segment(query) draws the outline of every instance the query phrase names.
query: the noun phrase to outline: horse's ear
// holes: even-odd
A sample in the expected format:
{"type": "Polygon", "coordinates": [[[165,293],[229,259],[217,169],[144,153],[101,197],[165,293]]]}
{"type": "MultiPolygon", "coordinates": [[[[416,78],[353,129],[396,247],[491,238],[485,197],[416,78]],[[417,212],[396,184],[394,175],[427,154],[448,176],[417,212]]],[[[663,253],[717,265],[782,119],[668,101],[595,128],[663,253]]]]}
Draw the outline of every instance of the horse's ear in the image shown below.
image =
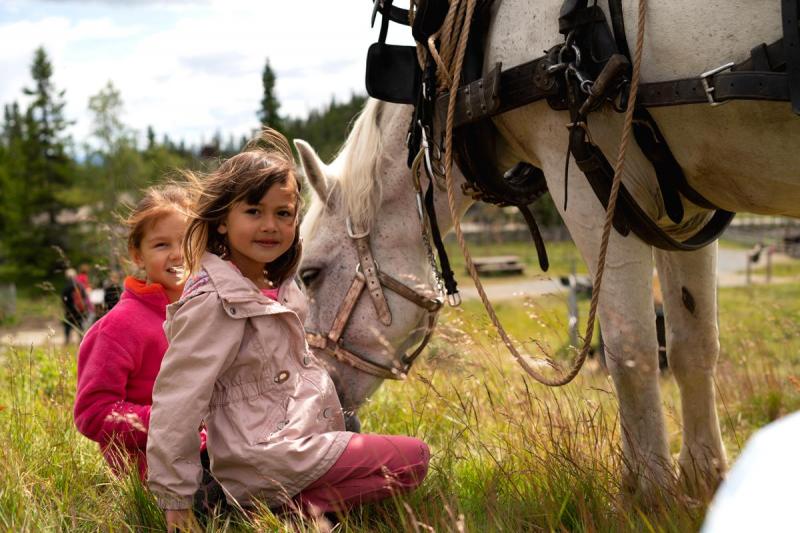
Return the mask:
{"type": "Polygon", "coordinates": [[[305,175],[312,188],[323,202],[327,201],[328,195],[328,181],[325,172],[325,166],[313,148],[306,142],[297,138],[294,143],[299,155],[300,161],[303,167],[305,175]]]}

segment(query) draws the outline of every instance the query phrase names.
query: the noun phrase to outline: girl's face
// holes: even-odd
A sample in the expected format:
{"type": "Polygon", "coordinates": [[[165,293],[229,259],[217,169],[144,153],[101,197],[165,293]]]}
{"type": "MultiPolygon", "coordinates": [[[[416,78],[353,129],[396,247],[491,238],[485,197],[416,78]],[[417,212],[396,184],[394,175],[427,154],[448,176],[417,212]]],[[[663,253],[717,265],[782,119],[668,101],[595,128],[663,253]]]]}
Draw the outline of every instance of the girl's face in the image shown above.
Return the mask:
{"type": "Polygon", "coordinates": [[[243,274],[260,287],[266,287],[263,271],[266,264],[275,260],[287,251],[293,244],[297,227],[297,186],[293,178],[288,178],[285,183],[277,183],[272,185],[257,204],[250,204],[245,201],[234,203],[223,222],[218,229],[219,233],[226,235],[232,261],[243,274]]]}
{"type": "Polygon", "coordinates": [[[182,266],[183,260],[181,243],[187,226],[187,221],[185,217],[177,212],[172,212],[159,218],[145,231],[139,248],[133,251],[133,258],[138,267],[145,270],[148,283],[157,283],[163,286],[170,301],[175,301],[180,296],[183,287],[182,278],[182,266]]]}

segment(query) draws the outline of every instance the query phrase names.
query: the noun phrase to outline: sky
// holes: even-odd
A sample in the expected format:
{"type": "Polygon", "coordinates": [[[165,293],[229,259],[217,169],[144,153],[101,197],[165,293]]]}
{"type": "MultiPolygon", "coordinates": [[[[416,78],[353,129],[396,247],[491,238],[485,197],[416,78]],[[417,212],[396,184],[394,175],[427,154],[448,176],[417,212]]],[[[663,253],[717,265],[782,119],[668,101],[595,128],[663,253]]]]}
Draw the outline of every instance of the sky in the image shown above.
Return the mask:
{"type": "MultiPolygon", "coordinates": [[[[267,58],[276,74],[276,92],[283,116],[302,117],[332,100],[348,100],[353,93],[364,94],[364,66],[368,45],[377,40],[378,26],[370,29],[371,4],[366,0],[42,0],[36,1],[0,0],[0,105],[16,101],[26,103],[22,88],[31,86],[30,68],[35,48],[44,46],[53,65],[55,87],[66,90],[66,117],[77,122],[70,131],[78,145],[88,140],[91,124],[87,101],[111,80],[121,93],[124,104],[123,122],[143,135],[148,125],[158,133],[193,145],[210,139],[214,132],[240,137],[258,127],[257,112],[262,93],[261,73],[267,58]]],[[[394,25],[389,32],[389,42],[410,43],[410,30],[394,25]]]]}

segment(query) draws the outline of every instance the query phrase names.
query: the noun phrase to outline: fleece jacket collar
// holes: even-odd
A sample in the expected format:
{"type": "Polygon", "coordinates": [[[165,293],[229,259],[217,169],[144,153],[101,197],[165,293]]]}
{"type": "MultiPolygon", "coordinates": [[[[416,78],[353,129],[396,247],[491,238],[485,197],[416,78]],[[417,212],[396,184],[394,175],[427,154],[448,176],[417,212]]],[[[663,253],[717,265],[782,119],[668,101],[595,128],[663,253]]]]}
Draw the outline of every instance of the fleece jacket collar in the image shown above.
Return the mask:
{"type": "Polygon", "coordinates": [[[159,311],[163,314],[166,307],[170,302],[168,297],[162,285],[155,283],[149,284],[132,276],[127,276],[124,281],[125,292],[123,293],[122,298],[133,298],[152,308],[159,311]]]}

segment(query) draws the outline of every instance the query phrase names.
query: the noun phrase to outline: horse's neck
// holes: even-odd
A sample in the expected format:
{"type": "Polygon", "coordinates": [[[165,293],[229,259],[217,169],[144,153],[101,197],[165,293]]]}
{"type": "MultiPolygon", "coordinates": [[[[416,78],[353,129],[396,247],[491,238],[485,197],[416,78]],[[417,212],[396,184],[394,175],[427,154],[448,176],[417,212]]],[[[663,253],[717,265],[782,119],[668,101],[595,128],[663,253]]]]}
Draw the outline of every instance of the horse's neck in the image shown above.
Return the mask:
{"type": "MultiPolygon", "coordinates": [[[[443,234],[449,232],[453,227],[453,222],[449,205],[448,192],[435,188],[434,203],[437,215],[437,220],[440,229],[443,234]]],[[[453,166],[453,183],[455,195],[455,205],[458,218],[462,220],[465,213],[474,202],[472,198],[462,193],[462,186],[466,180],[455,164],[453,166]]]]}
{"type": "MultiPolygon", "coordinates": [[[[383,185],[386,200],[390,197],[402,197],[408,206],[409,217],[417,212],[416,201],[409,170],[406,162],[408,153],[405,143],[405,137],[413,108],[407,106],[390,104],[387,108],[392,108],[394,112],[388,113],[382,126],[384,133],[382,137],[384,164],[388,165],[386,174],[389,178],[383,185]]],[[[434,202],[439,228],[443,234],[451,230],[453,226],[447,193],[434,185],[434,202]]],[[[462,193],[465,178],[454,162],[452,174],[456,213],[461,218],[474,200],[462,193]]],[[[421,181],[423,195],[427,189],[429,183],[423,167],[421,171],[421,181]]],[[[446,180],[442,177],[438,182],[444,184],[446,180]]]]}

